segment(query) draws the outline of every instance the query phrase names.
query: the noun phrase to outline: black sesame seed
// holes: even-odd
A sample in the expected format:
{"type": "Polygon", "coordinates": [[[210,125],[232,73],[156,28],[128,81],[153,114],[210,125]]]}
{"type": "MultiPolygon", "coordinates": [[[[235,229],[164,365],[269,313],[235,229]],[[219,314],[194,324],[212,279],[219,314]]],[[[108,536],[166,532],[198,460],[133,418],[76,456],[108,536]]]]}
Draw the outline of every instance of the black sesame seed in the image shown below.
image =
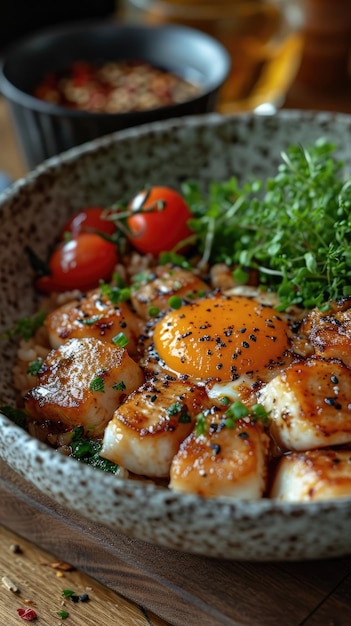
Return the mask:
{"type": "Polygon", "coordinates": [[[338,402],[336,398],[332,397],[326,397],[325,396],[324,401],[328,406],[334,406],[335,408],[335,409],[339,410],[342,408],[340,403],[338,402]]]}
{"type": "Polygon", "coordinates": [[[71,595],[69,596],[71,601],[74,603],[77,603],[79,600],[79,596],[74,594],[75,595],[71,595]]]}
{"type": "Polygon", "coordinates": [[[221,450],[221,446],[218,444],[210,444],[211,449],[212,449],[215,455],[219,454],[221,450]]]}
{"type": "Polygon", "coordinates": [[[86,593],[79,595],[79,600],[82,602],[88,602],[89,600],[90,599],[88,594],[86,593]]]}

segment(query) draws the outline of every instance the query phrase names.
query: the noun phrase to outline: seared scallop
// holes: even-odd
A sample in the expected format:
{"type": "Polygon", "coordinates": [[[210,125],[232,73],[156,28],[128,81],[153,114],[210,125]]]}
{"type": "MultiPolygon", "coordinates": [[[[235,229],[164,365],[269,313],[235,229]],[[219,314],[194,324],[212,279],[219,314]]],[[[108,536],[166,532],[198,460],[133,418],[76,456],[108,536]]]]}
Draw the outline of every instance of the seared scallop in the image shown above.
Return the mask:
{"type": "Polygon", "coordinates": [[[124,349],[93,338],[73,339],[68,341],[57,349],[51,351],[43,363],[38,375],[38,384],[25,395],[25,410],[30,419],[42,422],[50,421],[70,430],[81,425],[90,436],[98,436],[102,434],[115,409],[124,399],[129,394],[144,382],[144,376],[140,368],[124,349]]]}
{"type": "Polygon", "coordinates": [[[159,311],[163,311],[170,308],[169,299],[173,296],[177,296],[186,301],[193,301],[210,290],[209,286],[195,274],[191,271],[177,267],[167,265],[157,267],[151,272],[149,272],[134,281],[134,286],[131,297],[133,306],[138,314],[146,320],[159,311]]]}
{"type": "Polygon", "coordinates": [[[212,417],[207,419],[205,432],[198,433],[197,428],[185,439],[172,462],[170,473],[170,488],[177,492],[197,494],[206,497],[217,497],[221,496],[240,499],[260,498],[265,490],[267,474],[267,462],[269,450],[269,439],[264,430],[262,422],[253,420],[249,417],[237,420],[231,428],[227,427],[224,422],[213,421],[212,417]]]}
{"type": "Polygon", "coordinates": [[[170,381],[166,377],[162,380],[148,381],[131,395],[126,400],[115,412],[112,419],[107,426],[104,435],[101,456],[110,460],[136,474],[154,477],[168,477],[172,459],[178,450],[181,443],[193,428],[195,416],[200,412],[208,400],[204,389],[188,383],[174,380],[170,381]]]}
{"type": "Polygon", "coordinates": [[[301,330],[305,335],[314,348],[316,354],[325,358],[337,358],[342,360],[349,367],[351,367],[351,299],[350,297],[338,302],[331,303],[330,308],[327,312],[323,312],[318,309],[312,310],[307,316],[302,325],[301,330]]]}
{"type": "Polygon", "coordinates": [[[277,468],[271,491],[271,497],[283,501],[305,501],[324,500],[351,496],[351,450],[340,450],[324,449],[302,452],[290,453],[282,457],[277,468]]]}
{"type": "Polygon", "coordinates": [[[276,442],[282,449],[300,451],[343,444],[351,442],[351,370],[342,362],[335,359],[311,358],[294,363],[268,383],[258,394],[259,401],[270,415],[271,421],[271,433],[276,442]]]}
{"type": "Polygon", "coordinates": [[[51,346],[56,348],[70,338],[94,337],[103,341],[111,342],[113,338],[121,333],[125,335],[128,341],[127,349],[130,354],[135,354],[137,340],[142,328],[142,322],[126,302],[119,302],[115,304],[109,299],[106,293],[99,288],[85,294],[71,302],[67,303],[50,313],[45,320],[51,346]]]}

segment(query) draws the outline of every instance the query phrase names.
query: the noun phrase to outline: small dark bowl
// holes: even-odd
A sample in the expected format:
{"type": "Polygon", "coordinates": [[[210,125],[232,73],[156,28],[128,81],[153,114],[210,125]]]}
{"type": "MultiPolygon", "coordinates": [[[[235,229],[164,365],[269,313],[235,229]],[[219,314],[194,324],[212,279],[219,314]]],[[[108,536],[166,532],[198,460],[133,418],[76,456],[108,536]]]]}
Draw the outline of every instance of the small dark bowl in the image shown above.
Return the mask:
{"type": "Polygon", "coordinates": [[[176,25],[154,26],[102,22],[94,23],[71,24],[40,32],[24,39],[11,46],[5,55],[0,70],[0,89],[9,104],[17,135],[29,168],[33,167],[47,158],[60,153],[74,146],[121,129],[167,118],[210,112],[215,109],[219,91],[229,72],[230,62],[228,53],[220,43],[206,34],[191,28],[176,25]],[[51,104],[30,95],[46,73],[63,70],[75,61],[119,61],[128,59],[145,61],[197,84],[201,90],[195,98],[174,105],[130,113],[93,113],[51,104]]]}

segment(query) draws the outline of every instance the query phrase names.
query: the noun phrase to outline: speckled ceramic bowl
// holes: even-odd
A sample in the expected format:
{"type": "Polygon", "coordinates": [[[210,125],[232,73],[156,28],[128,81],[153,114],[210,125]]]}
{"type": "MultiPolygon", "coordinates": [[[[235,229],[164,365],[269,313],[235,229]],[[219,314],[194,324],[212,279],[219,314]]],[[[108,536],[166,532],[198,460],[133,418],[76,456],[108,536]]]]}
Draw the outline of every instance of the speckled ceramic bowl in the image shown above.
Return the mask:
{"type": "MultiPolygon", "coordinates": [[[[233,174],[246,177],[250,172],[262,177],[272,173],[281,153],[292,141],[305,143],[324,135],[335,142],[342,158],[351,165],[350,147],[351,117],[338,115],[291,112],[286,111],[272,117],[248,116],[224,118],[214,114],[168,121],[123,131],[74,149],[45,163],[1,196],[0,263],[1,298],[0,319],[2,330],[11,327],[15,320],[36,310],[37,305],[31,282],[31,274],[24,248],[29,243],[40,253],[45,253],[56,232],[71,212],[87,204],[108,203],[137,189],[146,181],[178,185],[181,180],[190,177],[206,181],[226,178],[233,174]]],[[[305,504],[280,504],[272,500],[247,501],[205,500],[194,496],[180,495],[148,483],[118,479],[62,456],[29,436],[0,415],[0,457],[15,474],[25,478],[29,486],[36,485],[40,493],[89,521],[92,528],[96,522],[120,533],[166,547],[204,555],[233,559],[262,560],[308,559],[342,555],[351,552],[350,520],[351,516],[351,499],[305,504]],[[66,488],[73,483],[74,490],[66,488]]],[[[14,344],[0,342],[0,396],[3,403],[15,402],[11,381],[11,365],[15,352],[14,344]]]]}

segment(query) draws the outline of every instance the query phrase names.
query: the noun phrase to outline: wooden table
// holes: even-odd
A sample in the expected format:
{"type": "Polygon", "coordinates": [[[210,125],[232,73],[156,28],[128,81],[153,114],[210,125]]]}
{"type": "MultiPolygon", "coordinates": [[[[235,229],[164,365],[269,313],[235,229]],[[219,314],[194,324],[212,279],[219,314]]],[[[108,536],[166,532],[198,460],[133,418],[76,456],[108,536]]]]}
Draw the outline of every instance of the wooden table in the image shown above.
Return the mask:
{"type": "MultiPolygon", "coordinates": [[[[307,563],[240,563],[206,559],[201,557],[174,553],[123,537],[115,537],[101,529],[101,540],[98,546],[91,537],[89,524],[72,526],[67,532],[64,521],[65,512],[55,508],[55,517],[51,519],[49,509],[36,509],[29,501],[23,502],[6,475],[6,469],[0,467],[0,605],[1,625],[14,626],[22,622],[16,609],[33,609],[37,614],[37,623],[49,626],[60,624],[79,626],[130,626],[182,626],[187,623],[191,626],[316,626],[351,626],[351,557],[307,563]],[[89,602],[75,602],[61,594],[68,589],[74,591],[76,596],[89,594],[89,602]],[[62,610],[70,615],[62,620],[62,610]]],[[[0,167],[14,179],[26,174],[26,166],[20,155],[4,103],[0,98],[0,167]]],[[[351,112],[351,93],[340,94],[337,98],[327,95],[323,98],[294,92],[288,97],[287,106],[351,112]]]]}

